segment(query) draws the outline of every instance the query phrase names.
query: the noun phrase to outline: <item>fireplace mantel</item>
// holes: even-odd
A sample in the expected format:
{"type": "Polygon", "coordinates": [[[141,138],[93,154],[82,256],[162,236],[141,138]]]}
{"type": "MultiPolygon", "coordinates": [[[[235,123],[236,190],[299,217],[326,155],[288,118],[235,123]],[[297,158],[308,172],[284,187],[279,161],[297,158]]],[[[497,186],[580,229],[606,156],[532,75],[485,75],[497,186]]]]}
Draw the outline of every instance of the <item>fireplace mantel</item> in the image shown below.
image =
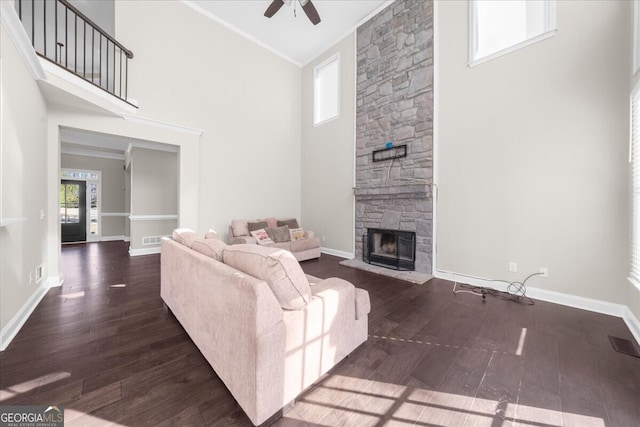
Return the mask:
{"type": "Polygon", "coordinates": [[[388,199],[432,199],[432,190],[430,181],[423,182],[398,183],[383,185],[376,185],[358,186],[353,188],[354,195],[357,201],[388,199]]]}

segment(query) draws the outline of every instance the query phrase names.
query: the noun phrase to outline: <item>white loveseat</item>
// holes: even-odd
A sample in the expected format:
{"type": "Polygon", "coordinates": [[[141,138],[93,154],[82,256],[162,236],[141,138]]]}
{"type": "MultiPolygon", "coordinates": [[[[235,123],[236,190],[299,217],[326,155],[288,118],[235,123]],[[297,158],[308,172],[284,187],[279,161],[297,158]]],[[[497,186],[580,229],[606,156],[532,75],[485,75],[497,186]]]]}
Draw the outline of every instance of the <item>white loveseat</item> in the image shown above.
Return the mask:
{"type": "Polygon", "coordinates": [[[277,248],[268,248],[253,244],[227,245],[220,240],[199,238],[174,232],[174,239],[163,239],[161,253],[161,297],[253,423],[259,425],[275,416],[304,390],[367,339],[367,322],[370,305],[368,293],[339,278],[317,279],[305,275],[291,253],[277,248]]]}

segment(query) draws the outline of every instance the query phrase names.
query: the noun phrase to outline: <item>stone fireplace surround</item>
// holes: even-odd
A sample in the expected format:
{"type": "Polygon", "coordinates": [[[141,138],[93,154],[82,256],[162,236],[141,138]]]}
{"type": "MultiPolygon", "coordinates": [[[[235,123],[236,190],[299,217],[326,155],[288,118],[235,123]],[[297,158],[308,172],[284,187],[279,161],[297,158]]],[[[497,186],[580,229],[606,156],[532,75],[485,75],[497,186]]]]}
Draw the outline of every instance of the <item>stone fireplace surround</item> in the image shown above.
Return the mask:
{"type": "Polygon", "coordinates": [[[416,232],[416,272],[430,275],[432,271],[432,244],[433,212],[432,208],[433,114],[433,53],[432,0],[397,0],[359,28],[357,34],[356,146],[355,227],[355,261],[363,261],[363,237],[368,228],[392,229],[416,232]],[[373,151],[384,148],[389,141],[395,146],[407,144],[407,157],[373,162],[373,151]]]}

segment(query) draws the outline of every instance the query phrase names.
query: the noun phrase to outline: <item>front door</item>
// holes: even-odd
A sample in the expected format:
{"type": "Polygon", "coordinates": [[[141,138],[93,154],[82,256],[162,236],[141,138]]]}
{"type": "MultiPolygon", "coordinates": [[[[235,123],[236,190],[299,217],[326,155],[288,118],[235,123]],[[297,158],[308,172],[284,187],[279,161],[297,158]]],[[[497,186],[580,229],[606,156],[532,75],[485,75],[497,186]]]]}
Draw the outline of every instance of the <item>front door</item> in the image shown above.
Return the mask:
{"type": "Polygon", "coordinates": [[[73,242],[86,241],[86,181],[61,180],[60,189],[60,210],[61,232],[61,240],[63,243],[68,242],[73,242]]]}

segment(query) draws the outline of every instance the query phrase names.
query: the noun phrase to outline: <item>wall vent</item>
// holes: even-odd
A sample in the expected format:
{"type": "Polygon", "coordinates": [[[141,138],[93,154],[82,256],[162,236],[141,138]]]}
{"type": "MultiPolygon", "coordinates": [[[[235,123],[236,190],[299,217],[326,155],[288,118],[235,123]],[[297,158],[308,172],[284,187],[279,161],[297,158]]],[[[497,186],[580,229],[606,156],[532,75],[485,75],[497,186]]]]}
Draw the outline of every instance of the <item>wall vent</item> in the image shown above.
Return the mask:
{"type": "Polygon", "coordinates": [[[142,237],[142,245],[157,245],[161,243],[162,238],[167,237],[171,237],[168,235],[162,235],[158,236],[146,236],[142,237]]]}

